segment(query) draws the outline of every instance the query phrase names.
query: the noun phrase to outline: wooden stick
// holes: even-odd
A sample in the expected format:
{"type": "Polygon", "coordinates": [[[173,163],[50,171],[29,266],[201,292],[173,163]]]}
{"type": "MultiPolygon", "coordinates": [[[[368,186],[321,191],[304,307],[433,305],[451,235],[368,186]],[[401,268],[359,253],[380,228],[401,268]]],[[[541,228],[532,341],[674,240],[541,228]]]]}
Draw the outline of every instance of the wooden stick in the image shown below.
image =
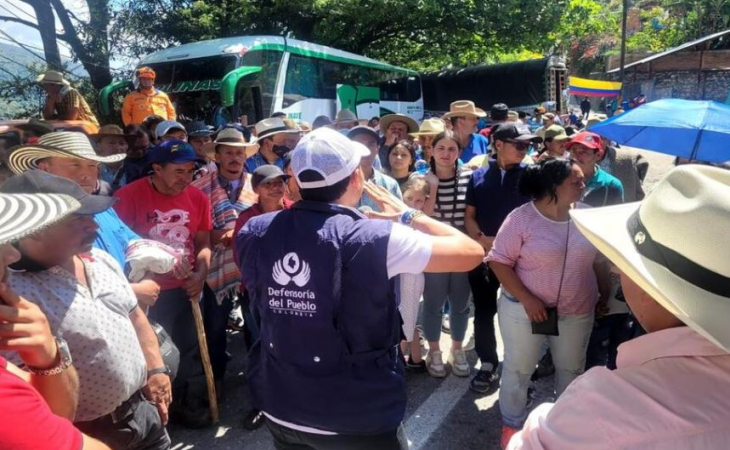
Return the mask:
{"type": "Polygon", "coordinates": [[[201,357],[206,379],[209,403],[212,421],[215,425],[219,420],[219,413],[212,367],[209,355],[206,336],[205,334],[202,315],[198,299],[196,298],[190,300],[192,307],[197,335],[200,348],[201,357]]]}

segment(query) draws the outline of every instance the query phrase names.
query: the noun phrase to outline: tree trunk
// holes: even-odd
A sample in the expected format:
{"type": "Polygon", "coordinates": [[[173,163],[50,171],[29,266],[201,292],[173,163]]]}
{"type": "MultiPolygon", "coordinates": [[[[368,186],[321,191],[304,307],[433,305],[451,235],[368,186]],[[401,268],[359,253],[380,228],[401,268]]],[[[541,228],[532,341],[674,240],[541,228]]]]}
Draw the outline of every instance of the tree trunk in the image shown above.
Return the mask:
{"type": "Polygon", "coordinates": [[[29,3],[32,7],[36,16],[38,24],[37,28],[40,34],[43,45],[45,59],[49,69],[62,70],[63,68],[58,44],[56,40],[55,25],[55,18],[51,4],[46,0],[35,0],[29,3]]]}

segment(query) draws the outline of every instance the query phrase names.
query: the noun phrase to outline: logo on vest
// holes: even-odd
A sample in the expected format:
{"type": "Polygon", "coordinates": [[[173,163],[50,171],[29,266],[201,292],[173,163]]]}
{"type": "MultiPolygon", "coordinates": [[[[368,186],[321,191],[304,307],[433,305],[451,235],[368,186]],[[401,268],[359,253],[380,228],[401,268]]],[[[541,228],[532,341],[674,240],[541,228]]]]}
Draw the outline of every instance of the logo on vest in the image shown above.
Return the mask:
{"type": "MultiPolygon", "coordinates": [[[[310,290],[304,290],[268,287],[269,307],[274,313],[279,314],[306,317],[313,317],[317,313],[316,294],[310,290]]],[[[272,272],[272,279],[281,286],[286,286],[293,282],[298,287],[303,287],[309,282],[311,275],[311,270],[308,263],[300,259],[296,253],[290,252],[281,259],[275,262],[272,272]]]]}
{"type": "Polygon", "coordinates": [[[310,279],[311,273],[310,267],[305,261],[301,261],[296,253],[290,252],[284,256],[281,260],[276,261],[273,267],[272,274],[274,281],[282,286],[286,286],[293,281],[298,287],[302,287],[306,285],[310,279]]]}

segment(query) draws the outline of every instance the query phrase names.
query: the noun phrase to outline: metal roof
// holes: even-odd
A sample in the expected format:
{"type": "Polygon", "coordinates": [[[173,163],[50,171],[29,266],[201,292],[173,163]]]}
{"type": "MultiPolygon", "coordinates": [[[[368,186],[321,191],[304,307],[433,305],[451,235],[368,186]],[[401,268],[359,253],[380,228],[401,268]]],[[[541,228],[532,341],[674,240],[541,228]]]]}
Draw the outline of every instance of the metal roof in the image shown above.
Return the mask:
{"type": "MultiPolygon", "coordinates": [[[[624,69],[647,63],[656,59],[658,59],[671,54],[694,46],[705,42],[719,38],[730,33],[730,29],[721,31],[687,43],[643,59],[624,66],[624,69]]],[[[607,74],[619,72],[620,71],[620,67],[606,72],[607,74]]]]}

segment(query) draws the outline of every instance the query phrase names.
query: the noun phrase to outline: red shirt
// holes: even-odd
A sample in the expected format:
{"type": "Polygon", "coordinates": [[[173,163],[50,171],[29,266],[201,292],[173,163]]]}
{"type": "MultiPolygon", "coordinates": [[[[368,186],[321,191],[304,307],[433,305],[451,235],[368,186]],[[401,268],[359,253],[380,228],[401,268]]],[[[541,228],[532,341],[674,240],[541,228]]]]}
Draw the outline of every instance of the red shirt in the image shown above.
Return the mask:
{"type": "MultiPolygon", "coordinates": [[[[233,248],[235,263],[240,267],[240,263],[238,259],[238,251],[236,247],[236,237],[243,226],[253,217],[263,214],[258,203],[257,203],[239,214],[234,227],[233,240],[233,248]]],[[[294,202],[285,197],[283,197],[283,209],[289,209],[294,202]]]]}
{"type": "MultiPolygon", "coordinates": [[[[189,186],[179,194],[171,196],[161,194],[153,187],[149,178],[145,177],[123,187],[114,194],[120,200],[114,207],[118,215],[130,228],[142,237],[166,244],[183,253],[194,268],[197,252],[194,241],[195,236],[199,231],[209,232],[212,228],[212,219],[210,201],[204,193],[194,186],[189,186]]],[[[176,279],[169,274],[155,278],[163,290],[174,289],[182,286],[183,280],[176,279]]]]}
{"type": "Polygon", "coordinates": [[[80,450],[82,446],[82,435],[67,419],[54,415],[47,404],[38,392],[29,384],[7,370],[7,362],[0,356],[0,450],[80,450]]]}

